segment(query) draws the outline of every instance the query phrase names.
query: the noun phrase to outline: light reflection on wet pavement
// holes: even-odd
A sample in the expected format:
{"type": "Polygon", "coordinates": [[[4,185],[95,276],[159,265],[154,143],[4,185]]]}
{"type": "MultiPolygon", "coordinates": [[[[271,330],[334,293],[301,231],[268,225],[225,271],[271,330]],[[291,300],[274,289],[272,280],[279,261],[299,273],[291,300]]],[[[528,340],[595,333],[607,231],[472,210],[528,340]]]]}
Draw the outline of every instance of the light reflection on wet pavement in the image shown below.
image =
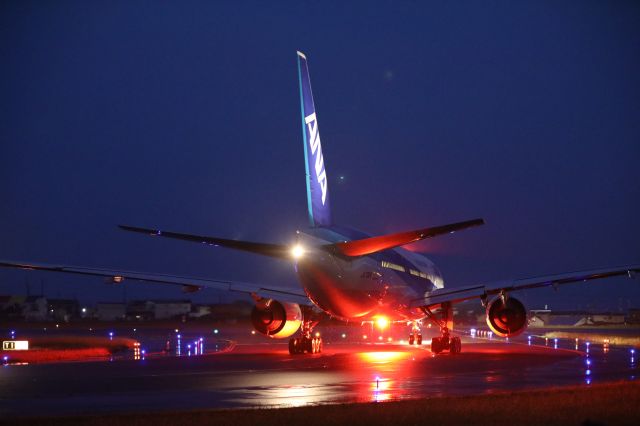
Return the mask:
{"type": "Polygon", "coordinates": [[[341,339],[339,334],[328,339],[323,354],[290,356],[286,344],[257,338],[235,345],[235,336],[225,332],[205,335],[171,330],[163,333],[136,332],[147,357],[131,354],[113,362],[69,363],[2,367],[0,371],[0,414],[13,416],[218,408],[295,406],[330,403],[384,401],[450,395],[464,395],[553,386],[589,384],[616,380],[634,380],[637,372],[636,355],[630,348],[563,339],[556,340],[524,335],[514,340],[463,337],[463,353],[432,355],[427,346],[411,347],[405,344],[369,344],[341,339]]]}

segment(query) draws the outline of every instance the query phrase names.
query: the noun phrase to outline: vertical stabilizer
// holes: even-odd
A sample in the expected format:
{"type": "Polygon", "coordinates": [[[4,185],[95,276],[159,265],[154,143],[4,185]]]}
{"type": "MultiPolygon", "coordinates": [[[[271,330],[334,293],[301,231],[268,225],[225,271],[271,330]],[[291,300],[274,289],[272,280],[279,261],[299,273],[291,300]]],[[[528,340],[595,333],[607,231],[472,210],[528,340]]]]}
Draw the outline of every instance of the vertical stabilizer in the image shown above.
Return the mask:
{"type": "Polygon", "coordinates": [[[331,218],[327,179],[321,145],[317,118],[312,93],[306,56],[302,52],[297,52],[301,107],[307,188],[308,210],[311,226],[331,226],[331,218]]]}

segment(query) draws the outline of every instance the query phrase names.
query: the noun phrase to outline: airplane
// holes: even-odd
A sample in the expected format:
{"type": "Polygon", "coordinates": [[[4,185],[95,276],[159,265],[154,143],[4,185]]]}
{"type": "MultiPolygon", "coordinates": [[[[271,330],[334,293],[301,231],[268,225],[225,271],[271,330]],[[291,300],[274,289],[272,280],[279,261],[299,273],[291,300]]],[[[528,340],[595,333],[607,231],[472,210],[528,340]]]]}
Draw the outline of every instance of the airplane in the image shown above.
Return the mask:
{"type": "Polygon", "coordinates": [[[187,292],[208,288],[250,294],[255,302],[251,315],[251,322],[257,331],[271,338],[281,339],[288,338],[290,354],[317,353],[322,352],[322,339],[312,334],[321,313],[346,322],[383,322],[404,323],[410,326],[409,345],[422,345],[421,324],[426,320],[439,328],[440,336],[432,338],[431,351],[436,354],[445,351],[455,354],[461,351],[461,337],[453,335],[453,304],[477,298],[486,309],[486,323],[497,336],[507,337],[521,334],[527,326],[527,312],[524,305],[511,294],[520,290],[552,286],[618,276],[634,276],[640,269],[640,264],[568,273],[466,287],[445,288],[442,274],[433,262],[423,255],[402,249],[406,245],[425,239],[441,236],[485,224],[481,218],[385,235],[372,236],[351,228],[334,224],[331,213],[327,174],[324,163],[317,116],[312,94],[307,58],[303,53],[297,51],[297,58],[302,132],[304,149],[309,229],[304,232],[297,231],[295,245],[262,243],[180,233],[148,228],[119,225],[122,230],[243,251],[292,262],[301,286],[297,289],[213,279],[181,277],[155,273],[148,273],[13,261],[0,261],[0,266],[7,267],[106,277],[115,284],[130,280],[179,285],[187,292]],[[299,337],[291,337],[299,331],[299,337]]]}

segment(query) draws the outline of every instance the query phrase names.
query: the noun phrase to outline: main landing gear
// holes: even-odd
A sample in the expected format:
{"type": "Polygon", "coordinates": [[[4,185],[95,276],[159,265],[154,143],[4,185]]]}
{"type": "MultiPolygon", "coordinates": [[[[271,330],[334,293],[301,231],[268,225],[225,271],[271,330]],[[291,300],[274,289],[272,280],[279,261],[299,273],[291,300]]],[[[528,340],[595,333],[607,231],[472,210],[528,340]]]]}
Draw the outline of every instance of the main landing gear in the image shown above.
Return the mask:
{"type": "Polygon", "coordinates": [[[441,306],[441,318],[439,318],[428,308],[423,308],[424,312],[431,321],[440,327],[441,336],[432,338],[431,347],[431,353],[438,354],[446,350],[447,350],[452,354],[457,354],[461,352],[461,339],[457,336],[450,336],[449,327],[453,325],[453,313],[450,303],[443,303],[441,306]]]}
{"type": "Polygon", "coordinates": [[[457,354],[461,352],[461,342],[460,338],[456,336],[450,337],[449,332],[447,327],[443,327],[441,330],[441,336],[432,338],[431,347],[431,352],[435,354],[441,353],[442,351],[447,350],[452,354],[457,354]]]}
{"type": "Polygon", "coordinates": [[[304,320],[302,324],[302,337],[293,338],[289,340],[289,354],[303,354],[305,353],[314,354],[322,352],[323,344],[321,337],[312,337],[312,329],[317,323],[317,321],[308,321],[304,320]]]}

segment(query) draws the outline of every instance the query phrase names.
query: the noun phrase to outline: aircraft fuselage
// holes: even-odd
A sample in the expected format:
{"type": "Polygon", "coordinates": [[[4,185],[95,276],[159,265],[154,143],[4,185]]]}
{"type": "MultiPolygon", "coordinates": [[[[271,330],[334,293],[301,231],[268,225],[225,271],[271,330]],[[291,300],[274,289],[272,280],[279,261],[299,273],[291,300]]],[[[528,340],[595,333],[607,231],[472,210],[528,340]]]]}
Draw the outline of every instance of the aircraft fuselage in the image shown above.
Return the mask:
{"type": "Polygon", "coordinates": [[[412,300],[423,297],[425,293],[436,288],[442,288],[443,282],[441,274],[433,262],[421,255],[400,249],[389,250],[371,255],[349,258],[317,248],[322,245],[368,237],[368,235],[352,229],[337,227],[315,228],[306,233],[299,233],[299,243],[303,245],[307,251],[296,263],[296,272],[307,295],[315,305],[329,315],[345,321],[370,321],[382,316],[392,321],[413,320],[424,318],[424,313],[419,309],[409,307],[412,300]]]}

